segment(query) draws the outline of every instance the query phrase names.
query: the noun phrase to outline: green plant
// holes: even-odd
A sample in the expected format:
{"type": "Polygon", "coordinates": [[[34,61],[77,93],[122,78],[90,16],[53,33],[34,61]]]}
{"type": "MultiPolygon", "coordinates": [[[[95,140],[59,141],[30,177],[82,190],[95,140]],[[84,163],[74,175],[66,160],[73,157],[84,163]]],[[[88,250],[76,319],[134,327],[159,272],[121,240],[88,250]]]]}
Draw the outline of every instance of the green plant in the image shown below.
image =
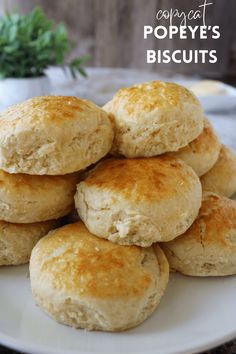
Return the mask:
{"type": "MultiPolygon", "coordinates": [[[[13,77],[18,78],[35,77],[43,75],[46,68],[50,65],[55,65],[66,66],[65,58],[72,48],[68,38],[67,32],[63,23],[60,24],[56,27],[53,21],[49,20],[40,8],[36,8],[27,15],[20,15],[16,13],[3,15],[0,19],[0,78],[13,77]]],[[[86,71],[82,68],[82,64],[89,59],[88,55],[74,59],[68,64],[71,75],[75,78],[77,72],[86,77],[86,71]]]]}

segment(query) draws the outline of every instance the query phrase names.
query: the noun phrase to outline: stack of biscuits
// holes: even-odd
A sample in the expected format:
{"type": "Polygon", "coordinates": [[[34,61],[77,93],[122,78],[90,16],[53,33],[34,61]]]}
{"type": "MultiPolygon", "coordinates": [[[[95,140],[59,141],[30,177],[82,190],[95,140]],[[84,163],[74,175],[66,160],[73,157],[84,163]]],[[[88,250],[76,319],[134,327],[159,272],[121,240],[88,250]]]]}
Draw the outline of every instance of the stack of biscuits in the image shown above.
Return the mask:
{"type": "Polygon", "coordinates": [[[196,97],[185,88],[176,84],[154,81],[119,90],[111,101],[101,109],[91,102],[72,97],[52,96],[37,97],[7,109],[0,116],[0,164],[2,179],[0,186],[0,197],[1,217],[4,223],[0,236],[0,264],[19,264],[27,261],[33,248],[30,260],[30,277],[33,296],[38,306],[58,322],[77,328],[84,328],[89,330],[120,331],[133,327],[143,322],[156,308],[165,291],[169,277],[169,269],[193,276],[217,276],[236,274],[236,202],[228,198],[236,191],[236,157],[230,149],[221,144],[196,97]],[[57,227],[61,217],[71,212],[75,206],[80,220],[55,229],[42,238],[51,229],[57,227]],[[4,226],[8,221],[19,224],[10,224],[14,232],[4,226]],[[35,227],[43,231],[35,236],[35,227]],[[25,261],[18,261],[23,251],[25,261]]]}
{"type": "Polygon", "coordinates": [[[74,210],[74,197],[76,186],[80,179],[80,173],[76,172],[105,156],[111,145],[111,138],[102,142],[103,134],[103,122],[101,110],[92,104],[83,103],[87,110],[92,110],[93,114],[89,121],[88,117],[83,118],[83,108],[76,98],[54,97],[38,97],[7,109],[0,116],[1,134],[0,200],[0,265],[18,265],[28,262],[33,248],[40,238],[46,235],[50,230],[60,226],[62,222],[61,218],[74,210]],[[91,140],[93,150],[80,146],[80,132],[83,125],[87,135],[84,139],[91,140]],[[76,159],[73,153],[74,149],[81,156],[88,154],[84,158],[76,159]],[[100,141],[99,146],[100,150],[96,151],[97,141],[100,141]],[[78,115],[77,122],[73,119],[78,115]],[[80,125],[78,131],[78,120],[80,125]]]}

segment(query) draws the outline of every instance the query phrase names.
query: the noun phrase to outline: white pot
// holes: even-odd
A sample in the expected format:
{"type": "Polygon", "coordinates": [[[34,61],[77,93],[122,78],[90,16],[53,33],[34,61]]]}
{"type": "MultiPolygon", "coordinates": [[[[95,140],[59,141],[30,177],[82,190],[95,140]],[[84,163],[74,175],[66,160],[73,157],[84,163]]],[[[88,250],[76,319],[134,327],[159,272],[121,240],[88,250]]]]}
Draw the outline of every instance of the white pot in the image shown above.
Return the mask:
{"type": "Polygon", "coordinates": [[[42,77],[28,78],[7,78],[0,81],[0,106],[5,107],[10,105],[16,103],[20,102],[32,97],[37,96],[50,94],[51,89],[50,84],[49,78],[46,76],[40,76],[42,77]]]}

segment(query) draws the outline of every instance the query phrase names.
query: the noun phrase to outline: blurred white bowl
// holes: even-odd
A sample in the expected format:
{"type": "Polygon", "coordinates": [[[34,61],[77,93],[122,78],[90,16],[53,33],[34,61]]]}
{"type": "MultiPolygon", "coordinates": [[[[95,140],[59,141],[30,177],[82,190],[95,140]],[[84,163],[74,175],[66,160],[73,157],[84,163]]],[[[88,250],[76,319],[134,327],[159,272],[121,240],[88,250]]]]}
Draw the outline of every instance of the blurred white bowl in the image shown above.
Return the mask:
{"type": "Polygon", "coordinates": [[[48,76],[40,76],[42,77],[28,78],[9,78],[0,80],[0,103],[2,107],[5,107],[25,100],[32,97],[37,96],[49,94],[51,90],[50,82],[48,76]]]}
{"type": "Polygon", "coordinates": [[[218,81],[210,80],[203,80],[194,83],[187,87],[197,96],[205,110],[209,112],[224,111],[228,111],[236,109],[236,89],[231,86],[218,81]]]}

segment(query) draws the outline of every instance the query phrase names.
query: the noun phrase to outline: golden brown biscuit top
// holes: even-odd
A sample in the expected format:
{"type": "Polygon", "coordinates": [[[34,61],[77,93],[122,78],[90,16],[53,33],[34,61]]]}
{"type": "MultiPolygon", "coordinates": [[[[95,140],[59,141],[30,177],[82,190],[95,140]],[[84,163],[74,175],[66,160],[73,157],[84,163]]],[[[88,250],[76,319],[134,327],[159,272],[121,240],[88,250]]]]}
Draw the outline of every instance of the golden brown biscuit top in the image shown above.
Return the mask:
{"type": "Polygon", "coordinates": [[[43,278],[45,273],[54,288],[75,293],[80,296],[86,296],[105,299],[138,297],[145,293],[152,283],[151,275],[145,269],[142,264],[144,257],[144,253],[143,249],[136,246],[121,246],[104,239],[98,238],[92,235],[81,222],[67,225],[52,232],[45,238],[40,241],[33,252],[34,264],[40,264],[39,271],[43,278]]]}
{"type": "Polygon", "coordinates": [[[158,157],[130,159],[111,159],[103,161],[90,172],[88,178],[82,182],[89,186],[94,186],[99,189],[118,192],[128,199],[139,201],[156,201],[163,197],[167,198],[179,193],[185,193],[188,189],[192,188],[192,183],[198,181],[198,179],[194,172],[184,162],[173,157],[165,156],[160,156],[158,157]]]}
{"type": "Polygon", "coordinates": [[[159,108],[168,107],[174,107],[178,105],[182,106],[182,103],[188,101],[188,102],[196,105],[200,105],[198,101],[194,95],[187,89],[177,84],[168,82],[157,81],[148,82],[136,85],[127,88],[123,88],[118,91],[114,97],[114,99],[119,101],[124,99],[125,103],[124,107],[129,114],[131,114],[135,111],[141,110],[145,112],[149,112],[159,108]]]}
{"type": "Polygon", "coordinates": [[[80,175],[78,172],[60,176],[52,176],[42,175],[42,176],[22,174],[10,174],[0,169],[0,191],[2,190],[7,191],[12,194],[16,193],[21,190],[21,193],[26,192],[31,192],[35,191],[38,193],[43,190],[46,191],[55,188],[59,186],[67,188],[70,186],[74,186],[78,183],[80,179],[80,175]]]}
{"type": "Polygon", "coordinates": [[[201,175],[201,180],[204,184],[206,180],[207,184],[208,182],[208,178],[222,179],[222,181],[227,179],[231,180],[232,178],[236,173],[236,155],[231,149],[224,145],[222,145],[220,151],[219,156],[215,164],[207,173],[202,176],[201,175]]]}
{"type": "MultiPolygon", "coordinates": [[[[176,239],[178,243],[179,242],[183,241],[187,242],[193,238],[203,245],[207,246],[211,244],[219,244],[223,246],[227,246],[229,241],[227,237],[232,232],[234,232],[236,238],[236,201],[218,195],[213,193],[205,193],[203,198],[202,205],[200,209],[199,214],[197,218],[190,228],[181,236],[176,239]]],[[[236,241],[231,245],[236,246],[236,241]]]]}
{"type": "Polygon", "coordinates": [[[82,114],[89,113],[89,111],[99,111],[103,112],[101,109],[91,102],[86,100],[70,96],[39,96],[27,100],[21,103],[12,106],[8,108],[0,114],[0,125],[5,125],[7,121],[12,122],[16,122],[20,120],[33,120],[35,121],[43,119],[47,121],[53,121],[54,123],[64,121],[68,119],[72,120],[74,119],[78,119],[79,115],[82,114]]]}
{"type": "Polygon", "coordinates": [[[224,145],[222,145],[219,156],[217,163],[219,164],[223,164],[226,163],[231,162],[235,164],[236,164],[236,156],[230,148],[224,145]]]}
{"type": "Polygon", "coordinates": [[[193,153],[199,153],[208,151],[212,149],[215,149],[215,144],[219,143],[218,142],[218,139],[211,124],[210,123],[207,119],[204,119],[204,127],[202,132],[196,139],[191,142],[185,147],[184,147],[178,151],[180,152],[185,151],[190,151],[193,153]]]}

